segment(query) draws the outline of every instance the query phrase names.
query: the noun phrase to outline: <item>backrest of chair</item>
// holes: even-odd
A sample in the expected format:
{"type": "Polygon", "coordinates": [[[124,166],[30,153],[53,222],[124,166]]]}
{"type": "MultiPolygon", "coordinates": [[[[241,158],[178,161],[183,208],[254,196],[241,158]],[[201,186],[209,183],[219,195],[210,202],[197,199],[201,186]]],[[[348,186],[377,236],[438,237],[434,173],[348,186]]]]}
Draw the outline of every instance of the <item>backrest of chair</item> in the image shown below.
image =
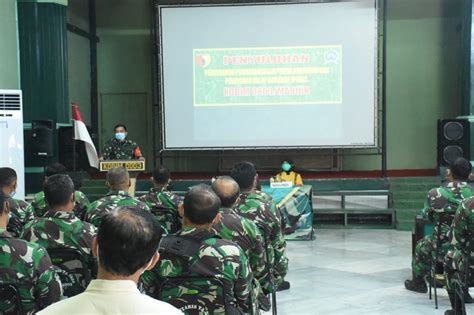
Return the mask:
{"type": "Polygon", "coordinates": [[[180,224],[178,214],[176,210],[171,209],[164,206],[155,206],[150,209],[155,218],[166,227],[169,233],[173,233],[177,232],[180,228],[180,224]]]}
{"type": "Polygon", "coordinates": [[[0,314],[9,315],[20,315],[24,314],[21,300],[21,296],[19,294],[18,290],[14,284],[0,282],[0,314]]]}
{"type": "Polygon", "coordinates": [[[47,249],[48,253],[59,277],[60,277],[64,293],[64,296],[71,297],[83,292],[91,280],[91,272],[88,267],[83,254],[79,250],[71,248],[55,248],[53,249],[47,249]]]}
{"type": "Polygon", "coordinates": [[[186,277],[178,277],[166,278],[159,286],[157,296],[159,300],[169,303],[182,311],[185,315],[202,315],[206,314],[213,315],[228,314],[227,309],[228,303],[223,282],[216,278],[211,277],[190,276],[186,277]]]}

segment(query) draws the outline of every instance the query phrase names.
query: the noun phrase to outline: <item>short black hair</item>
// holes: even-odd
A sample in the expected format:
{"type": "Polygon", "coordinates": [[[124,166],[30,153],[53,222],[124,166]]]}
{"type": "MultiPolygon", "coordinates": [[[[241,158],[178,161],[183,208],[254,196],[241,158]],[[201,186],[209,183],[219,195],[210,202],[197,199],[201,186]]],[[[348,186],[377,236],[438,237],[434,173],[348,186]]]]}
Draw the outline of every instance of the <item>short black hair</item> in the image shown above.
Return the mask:
{"type": "Polygon", "coordinates": [[[238,184],[241,190],[248,190],[252,188],[254,181],[257,172],[254,164],[250,162],[241,162],[233,166],[230,175],[238,184]]]}
{"type": "Polygon", "coordinates": [[[151,213],[135,206],[121,206],[106,214],[102,219],[98,231],[97,238],[99,254],[99,264],[107,271],[113,274],[125,276],[130,276],[146,265],[157,251],[162,235],[162,231],[158,222],[151,213]]]}
{"type": "Polygon", "coordinates": [[[4,167],[0,168],[0,188],[7,187],[11,186],[17,179],[17,174],[15,170],[11,168],[7,167],[4,167]]]}
{"type": "Polygon", "coordinates": [[[457,158],[449,167],[449,168],[454,179],[457,180],[467,181],[468,180],[472,170],[472,166],[470,162],[466,159],[461,157],[462,158],[457,158]]]}
{"type": "Polygon", "coordinates": [[[67,170],[65,166],[63,164],[59,163],[52,163],[46,167],[45,174],[43,174],[47,177],[58,174],[66,174],[67,170]]]}
{"type": "Polygon", "coordinates": [[[7,201],[7,196],[2,192],[4,191],[0,190],[0,215],[1,217],[4,213],[3,214],[5,204],[7,201]]]}
{"type": "Polygon", "coordinates": [[[204,184],[199,184],[199,185],[192,187],[186,194],[184,198],[184,216],[192,223],[200,225],[213,223],[212,222],[218,213],[219,209],[221,206],[221,202],[219,198],[209,186],[204,184]]]}
{"type": "Polygon", "coordinates": [[[233,207],[240,194],[239,186],[236,181],[229,176],[222,176],[217,178],[213,181],[211,186],[213,190],[219,198],[221,202],[221,206],[228,208],[233,207]]]}
{"type": "Polygon", "coordinates": [[[158,184],[165,184],[169,181],[170,177],[170,173],[169,169],[165,166],[163,165],[161,165],[154,169],[153,174],[153,180],[158,184]]]}
{"type": "Polygon", "coordinates": [[[123,185],[128,184],[129,180],[129,174],[128,170],[124,167],[120,166],[110,169],[107,173],[106,177],[109,184],[109,185],[114,187],[123,185]]]}
{"type": "Polygon", "coordinates": [[[128,132],[126,125],[125,125],[121,123],[116,125],[115,124],[114,130],[114,132],[117,128],[122,127],[128,132]]]}
{"type": "Polygon", "coordinates": [[[74,192],[74,184],[72,180],[68,175],[62,174],[55,174],[57,175],[48,176],[43,185],[43,190],[45,197],[45,199],[50,208],[66,205],[70,200],[71,196],[74,192]]]}

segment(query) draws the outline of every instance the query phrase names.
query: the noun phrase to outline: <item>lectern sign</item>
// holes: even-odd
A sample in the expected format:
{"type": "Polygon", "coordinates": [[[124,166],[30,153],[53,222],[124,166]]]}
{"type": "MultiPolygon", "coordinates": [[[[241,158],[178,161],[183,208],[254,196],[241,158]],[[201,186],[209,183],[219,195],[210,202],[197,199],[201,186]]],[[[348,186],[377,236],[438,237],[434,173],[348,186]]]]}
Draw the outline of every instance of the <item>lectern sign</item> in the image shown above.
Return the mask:
{"type": "Polygon", "coordinates": [[[100,171],[102,172],[106,172],[113,168],[118,167],[124,167],[129,171],[133,172],[134,171],[144,171],[145,169],[145,161],[143,160],[115,160],[111,161],[100,161],[99,166],[100,171]]]}

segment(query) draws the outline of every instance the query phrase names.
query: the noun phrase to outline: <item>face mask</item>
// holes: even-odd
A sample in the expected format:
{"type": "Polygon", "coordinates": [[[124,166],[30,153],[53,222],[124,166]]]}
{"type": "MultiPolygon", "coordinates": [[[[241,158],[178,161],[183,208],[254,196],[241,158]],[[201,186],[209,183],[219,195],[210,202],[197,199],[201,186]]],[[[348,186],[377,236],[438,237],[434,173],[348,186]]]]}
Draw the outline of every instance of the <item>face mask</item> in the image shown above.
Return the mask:
{"type": "Polygon", "coordinates": [[[282,167],[283,170],[287,172],[291,170],[291,165],[289,163],[285,162],[284,162],[281,167],[282,167]]]}
{"type": "Polygon", "coordinates": [[[115,138],[120,141],[122,141],[126,138],[126,134],[124,133],[115,133],[115,138]]]}
{"type": "Polygon", "coordinates": [[[12,197],[12,198],[16,195],[16,191],[12,191],[14,192],[11,192],[10,197],[12,197]]]}

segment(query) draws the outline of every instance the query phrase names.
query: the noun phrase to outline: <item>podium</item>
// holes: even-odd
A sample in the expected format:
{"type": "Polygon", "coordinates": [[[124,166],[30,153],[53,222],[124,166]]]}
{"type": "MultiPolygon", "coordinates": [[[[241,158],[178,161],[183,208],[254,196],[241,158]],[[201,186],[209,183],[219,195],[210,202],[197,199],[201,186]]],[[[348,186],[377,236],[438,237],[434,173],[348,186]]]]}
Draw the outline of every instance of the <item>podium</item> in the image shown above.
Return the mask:
{"type": "Polygon", "coordinates": [[[129,171],[130,177],[130,182],[131,184],[129,190],[129,195],[133,197],[135,196],[135,192],[136,182],[137,177],[140,172],[145,171],[145,162],[144,158],[139,160],[103,160],[99,161],[99,172],[107,172],[111,169],[117,167],[125,167],[129,171]]]}

